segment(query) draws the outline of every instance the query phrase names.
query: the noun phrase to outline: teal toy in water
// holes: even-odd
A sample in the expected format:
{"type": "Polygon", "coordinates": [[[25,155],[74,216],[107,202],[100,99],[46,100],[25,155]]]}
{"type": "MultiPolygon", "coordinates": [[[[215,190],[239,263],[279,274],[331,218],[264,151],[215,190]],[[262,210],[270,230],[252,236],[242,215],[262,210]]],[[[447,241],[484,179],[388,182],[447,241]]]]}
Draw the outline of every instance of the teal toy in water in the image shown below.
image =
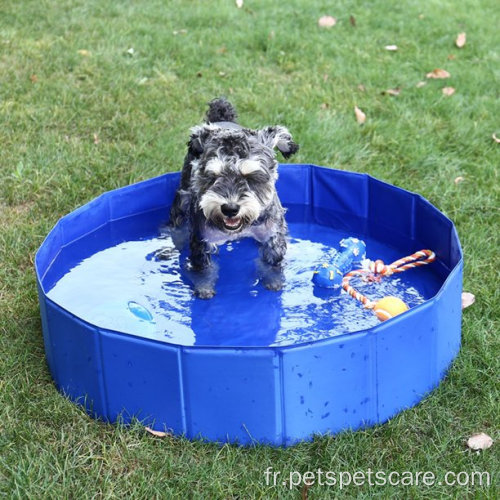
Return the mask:
{"type": "Polygon", "coordinates": [[[340,241],[340,250],[335,253],[333,260],[329,263],[325,263],[314,272],[312,280],[315,285],[326,288],[331,288],[335,289],[341,287],[343,276],[347,273],[352,270],[353,266],[361,263],[366,257],[366,244],[357,238],[350,237],[340,241]]]}
{"type": "Polygon", "coordinates": [[[149,322],[153,322],[153,317],[149,311],[143,306],[133,301],[129,301],[128,304],[128,308],[131,313],[136,317],[141,320],[149,322]]]}

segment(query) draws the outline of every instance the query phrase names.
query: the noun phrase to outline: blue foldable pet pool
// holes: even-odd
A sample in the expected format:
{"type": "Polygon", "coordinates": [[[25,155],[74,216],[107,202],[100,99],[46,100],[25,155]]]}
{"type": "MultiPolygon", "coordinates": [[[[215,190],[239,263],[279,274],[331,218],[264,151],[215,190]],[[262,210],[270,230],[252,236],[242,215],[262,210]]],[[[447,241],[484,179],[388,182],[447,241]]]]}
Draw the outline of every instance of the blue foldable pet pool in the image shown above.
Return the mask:
{"type": "Polygon", "coordinates": [[[172,173],[106,193],[59,220],[38,250],[35,262],[47,364],[58,389],[97,418],[112,422],[138,419],[154,429],[211,441],[289,445],[316,435],[378,424],[417,403],[440,382],[459,349],[461,325],[462,251],[453,223],[422,197],[364,175],[308,165],[281,165],[277,190],[288,214],[289,244],[284,267],[285,287],[279,292],[264,289],[257,271],[258,248],[253,240],[243,239],[223,246],[215,258],[219,274],[216,297],[205,301],[194,296],[185,254],[176,249],[165,226],[180,174],[172,173]],[[366,258],[389,263],[423,248],[435,251],[436,259],[432,264],[378,280],[357,279],[356,288],[373,301],[389,295],[401,298],[411,309],[384,322],[346,293],[316,286],[311,278],[317,268],[335,258],[340,240],[357,237],[366,243],[366,258]],[[163,260],[155,258],[161,248],[163,260]]]}

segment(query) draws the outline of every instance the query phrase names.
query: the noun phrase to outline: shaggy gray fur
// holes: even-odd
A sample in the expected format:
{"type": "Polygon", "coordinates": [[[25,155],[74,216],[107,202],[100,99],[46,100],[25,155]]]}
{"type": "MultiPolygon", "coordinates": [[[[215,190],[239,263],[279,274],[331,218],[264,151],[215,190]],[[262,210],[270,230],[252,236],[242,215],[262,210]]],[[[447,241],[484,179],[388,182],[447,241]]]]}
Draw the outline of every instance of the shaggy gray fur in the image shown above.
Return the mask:
{"type": "Polygon", "coordinates": [[[231,104],[224,99],[216,99],[210,103],[205,123],[192,129],[179,185],[170,213],[170,223],[175,243],[180,248],[189,238],[190,252],[190,263],[194,276],[195,293],[202,298],[211,298],[215,293],[216,274],[210,258],[219,244],[247,236],[255,238],[260,244],[262,281],[268,289],[279,290],[283,286],[281,264],[287,248],[286,240],[287,228],[282,207],[275,188],[278,164],[275,153],[276,148],[287,158],[298,150],[288,130],[280,125],[256,130],[245,128],[236,123],[236,112],[231,104]]]}

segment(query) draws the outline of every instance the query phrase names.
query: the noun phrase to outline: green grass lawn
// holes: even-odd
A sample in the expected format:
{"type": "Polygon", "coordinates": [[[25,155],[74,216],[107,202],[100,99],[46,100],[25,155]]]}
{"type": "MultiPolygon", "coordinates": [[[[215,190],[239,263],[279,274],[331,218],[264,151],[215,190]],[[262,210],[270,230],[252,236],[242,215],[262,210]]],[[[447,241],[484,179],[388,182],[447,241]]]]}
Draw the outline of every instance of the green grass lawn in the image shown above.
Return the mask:
{"type": "Polygon", "coordinates": [[[495,497],[498,492],[498,446],[477,454],[466,449],[465,440],[474,432],[483,431],[497,439],[499,426],[498,381],[500,349],[498,341],[499,147],[491,136],[500,136],[498,3],[494,0],[369,2],[350,0],[335,2],[295,0],[284,2],[247,0],[240,10],[232,0],[119,1],[103,0],[1,0],[0,9],[0,494],[4,498],[170,498],[334,497],[387,498],[495,497]],[[155,439],[139,425],[126,428],[95,422],[55,390],[45,362],[33,264],[34,253],[58,218],[106,190],[181,168],[189,127],[199,122],[210,99],[225,94],[235,103],[245,124],[252,127],[278,123],[287,125],[302,148],[294,160],[363,172],[423,195],[455,221],[465,253],[464,289],[476,294],[476,304],[464,311],[462,349],[441,386],[418,405],[377,428],[317,439],[288,449],[222,447],[174,438],[155,439]],[[272,487],[265,484],[264,470],[269,466],[285,475],[290,471],[431,471],[442,476],[447,471],[488,471],[493,477],[493,486],[373,487],[272,487]],[[434,67],[446,69],[452,77],[417,86],[434,67]],[[320,30],[316,20],[326,13],[339,18],[336,27],[320,30]],[[454,46],[455,37],[465,30],[468,42],[462,50],[454,46]],[[354,105],[368,115],[364,126],[355,122],[354,105]],[[381,92],[400,86],[400,95],[392,97],[381,92]],[[457,89],[449,98],[441,92],[446,85],[457,89]],[[383,48],[391,43],[399,47],[394,53],[383,48]]]}

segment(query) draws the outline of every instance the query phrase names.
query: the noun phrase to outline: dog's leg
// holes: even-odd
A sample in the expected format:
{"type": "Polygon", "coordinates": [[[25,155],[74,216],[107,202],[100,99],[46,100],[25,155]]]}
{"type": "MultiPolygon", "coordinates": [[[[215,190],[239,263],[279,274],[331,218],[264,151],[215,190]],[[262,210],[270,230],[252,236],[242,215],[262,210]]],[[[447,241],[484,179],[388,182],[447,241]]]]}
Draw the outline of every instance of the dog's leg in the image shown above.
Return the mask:
{"type": "Polygon", "coordinates": [[[275,234],[268,240],[262,244],[261,248],[262,262],[260,271],[262,282],[267,289],[277,291],[283,289],[284,279],[282,266],[282,262],[286,252],[287,246],[286,236],[284,232],[279,232],[275,234]]]}
{"type": "Polygon", "coordinates": [[[187,212],[187,207],[189,203],[189,197],[187,192],[182,190],[183,189],[178,189],[175,195],[170,211],[170,221],[169,223],[171,227],[180,228],[184,223],[186,218],[187,212]]]}
{"type": "Polygon", "coordinates": [[[190,192],[179,188],[175,196],[170,213],[170,234],[176,248],[180,251],[186,246],[189,236],[189,226],[188,222],[189,214],[189,209],[191,198],[190,192]]]}
{"type": "Polygon", "coordinates": [[[215,284],[217,280],[217,267],[212,263],[211,254],[213,249],[213,245],[202,239],[201,234],[195,222],[191,235],[190,244],[190,253],[191,275],[194,287],[194,291],[197,296],[204,299],[212,298],[215,294],[215,284]]]}
{"type": "Polygon", "coordinates": [[[211,245],[199,237],[196,231],[193,231],[190,241],[190,260],[192,268],[196,271],[203,271],[208,268],[211,264],[211,245]]]}
{"type": "Polygon", "coordinates": [[[265,264],[272,266],[280,266],[283,259],[286,253],[287,245],[286,239],[284,234],[280,232],[275,234],[262,245],[262,258],[265,264]]]}
{"type": "Polygon", "coordinates": [[[159,237],[166,240],[171,236],[175,249],[168,245],[159,249],[155,253],[155,258],[159,260],[168,260],[172,255],[173,251],[181,252],[187,242],[189,231],[187,221],[190,202],[190,192],[179,188],[176,193],[170,211],[170,216],[169,223],[161,228],[159,237]]]}
{"type": "Polygon", "coordinates": [[[190,189],[192,172],[193,167],[192,162],[200,155],[195,150],[192,138],[188,144],[188,151],[185,157],[181,175],[180,183],[175,195],[170,211],[169,225],[171,229],[171,235],[175,245],[180,252],[183,249],[187,242],[189,234],[188,219],[189,221],[192,199],[192,194],[190,189]]]}

